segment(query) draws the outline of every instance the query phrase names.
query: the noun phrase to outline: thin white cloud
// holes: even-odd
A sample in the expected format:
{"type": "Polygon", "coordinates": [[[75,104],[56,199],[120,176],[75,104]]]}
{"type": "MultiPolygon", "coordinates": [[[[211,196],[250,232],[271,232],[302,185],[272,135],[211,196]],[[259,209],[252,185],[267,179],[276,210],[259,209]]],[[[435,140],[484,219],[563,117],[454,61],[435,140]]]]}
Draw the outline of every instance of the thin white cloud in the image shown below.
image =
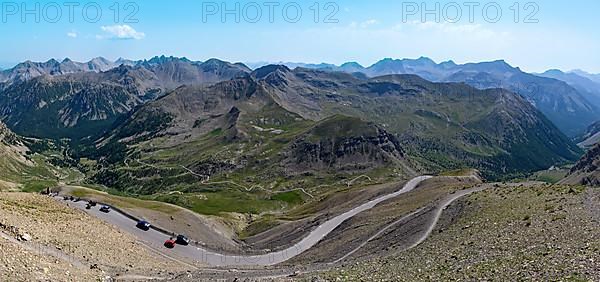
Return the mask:
{"type": "Polygon", "coordinates": [[[365,22],[361,23],[361,27],[363,28],[367,28],[373,25],[375,25],[379,23],[380,22],[374,19],[369,19],[371,20],[363,21],[365,22]]]}
{"type": "Polygon", "coordinates": [[[99,39],[107,39],[130,40],[140,40],[146,37],[145,33],[136,31],[135,29],[128,25],[115,25],[111,26],[102,26],[101,29],[106,33],[103,35],[97,35],[96,38],[99,39]]]}
{"type": "Polygon", "coordinates": [[[78,37],[78,33],[73,31],[74,32],[69,32],[68,31],[67,36],[71,38],[76,38],[78,37]]]}
{"type": "Polygon", "coordinates": [[[350,24],[350,28],[360,28],[365,29],[375,25],[379,24],[379,21],[375,19],[370,19],[365,21],[358,23],[360,22],[353,22],[350,24]]]}

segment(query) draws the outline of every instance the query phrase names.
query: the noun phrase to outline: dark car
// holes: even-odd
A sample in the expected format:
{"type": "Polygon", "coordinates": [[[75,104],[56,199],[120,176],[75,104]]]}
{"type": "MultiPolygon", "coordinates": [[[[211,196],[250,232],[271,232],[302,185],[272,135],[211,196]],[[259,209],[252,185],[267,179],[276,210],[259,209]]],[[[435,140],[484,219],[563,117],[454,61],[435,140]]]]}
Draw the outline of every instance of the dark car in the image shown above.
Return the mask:
{"type": "Polygon", "coordinates": [[[178,235],[176,239],[176,242],[177,244],[186,246],[190,244],[190,239],[183,235],[178,235]]]}
{"type": "Polygon", "coordinates": [[[173,249],[175,247],[176,243],[172,238],[170,239],[166,241],[165,241],[164,245],[166,248],[173,249]]]}
{"type": "Polygon", "coordinates": [[[95,207],[97,204],[97,203],[93,201],[89,201],[88,203],[91,207],[95,207]]]}
{"type": "Polygon", "coordinates": [[[100,209],[100,211],[105,213],[109,213],[111,209],[109,206],[102,206],[100,209]]]}
{"type": "Polygon", "coordinates": [[[138,228],[142,230],[147,231],[150,229],[151,225],[151,224],[146,221],[139,221],[136,226],[138,228]]]}

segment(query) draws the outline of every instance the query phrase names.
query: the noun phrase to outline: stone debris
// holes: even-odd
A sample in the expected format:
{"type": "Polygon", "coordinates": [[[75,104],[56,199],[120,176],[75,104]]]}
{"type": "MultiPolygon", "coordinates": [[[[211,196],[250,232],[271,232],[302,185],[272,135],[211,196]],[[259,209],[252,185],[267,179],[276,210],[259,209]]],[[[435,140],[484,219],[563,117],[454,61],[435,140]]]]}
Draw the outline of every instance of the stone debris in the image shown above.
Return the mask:
{"type": "Polygon", "coordinates": [[[22,233],[24,234],[20,235],[18,239],[21,241],[31,241],[32,239],[30,235],[26,233],[22,233]]]}

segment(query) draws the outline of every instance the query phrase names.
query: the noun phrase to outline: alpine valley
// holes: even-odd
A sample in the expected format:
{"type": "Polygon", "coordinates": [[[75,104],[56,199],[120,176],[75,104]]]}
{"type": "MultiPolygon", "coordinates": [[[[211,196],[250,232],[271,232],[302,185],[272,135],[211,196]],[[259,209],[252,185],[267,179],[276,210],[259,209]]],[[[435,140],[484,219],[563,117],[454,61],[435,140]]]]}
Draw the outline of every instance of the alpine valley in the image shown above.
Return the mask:
{"type": "Polygon", "coordinates": [[[458,65],[450,61],[438,64],[427,58],[398,60],[385,59],[368,68],[350,62],[341,66],[300,64],[293,70],[283,65],[269,65],[252,70],[243,64],[212,59],[205,62],[196,62],[183,58],[161,56],[142,61],[94,59],[86,63],[53,60],[43,63],[26,62],[1,72],[0,115],[10,129],[22,136],[59,140],[67,138],[71,155],[86,173],[87,180],[126,192],[147,195],[168,191],[194,191],[205,188],[203,183],[234,180],[244,187],[258,185],[272,190],[332,183],[362,175],[382,179],[463,168],[476,168],[488,179],[506,179],[525,176],[533,172],[576,161],[583,153],[568,136],[583,131],[582,126],[599,119],[593,97],[595,89],[590,79],[568,80],[572,84],[585,80],[585,88],[555,79],[525,73],[503,61],[458,65]],[[89,160],[85,165],[77,160],[89,160]]]}
{"type": "MultiPolygon", "coordinates": [[[[40,277],[76,277],[84,280],[109,275],[127,280],[168,279],[187,281],[224,279],[297,277],[311,281],[376,281],[449,280],[471,280],[475,277],[496,277],[501,280],[528,280],[543,277],[600,277],[594,255],[599,251],[598,224],[600,173],[600,85],[597,76],[580,71],[550,70],[542,74],[529,74],[503,61],[460,64],[449,61],[438,64],[427,58],[380,61],[371,66],[291,63],[248,65],[213,59],[202,62],[162,56],[140,61],[96,58],[82,64],[68,59],[39,63],[28,61],[0,72],[0,236],[0,243],[27,250],[40,257],[57,257],[56,264],[35,265],[40,277]],[[221,267],[244,266],[243,270],[222,271],[221,267]],[[472,253],[488,261],[471,263],[472,253]],[[59,264],[66,257],[78,263],[59,264]],[[49,197],[21,192],[43,192],[49,197]],[[427,260],[440,262],[433,267],[427,260]]],[[[16,257],[26,251],[10,251],[10,260],[0,260],[0,280],[10,279],[2,273],[32,278],[30,271],[4,267],[3,261],[45,261],[16,257]]]]}

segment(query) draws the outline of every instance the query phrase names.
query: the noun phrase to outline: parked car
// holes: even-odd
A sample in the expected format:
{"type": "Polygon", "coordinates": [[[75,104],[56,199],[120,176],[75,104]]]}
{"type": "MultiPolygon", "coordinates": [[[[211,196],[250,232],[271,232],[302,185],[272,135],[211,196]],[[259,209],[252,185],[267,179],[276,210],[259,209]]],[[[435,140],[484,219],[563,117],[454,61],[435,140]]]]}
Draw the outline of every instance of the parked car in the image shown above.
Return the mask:
{"type": "Polygon", "coordinates": [[[173,239],[173,238],[168,239],[170,240],[165,241],[164,246],[167,248],[171,249],[175,247],[176,243],[173,239]]]}
{"type": "Polygon", "coordinates": [[[109,213],[111,209],[109,206],[102,206],[100,209],[100,211],[105,213],[109,213]]]}
{"type": "Polygon", "coordinates": [[[183,235],[178,235],[176,239],[176,242],[177,244],[186,246],[190,244],[190,239],[183,235]]]}
{"type": "Polygon", "coordinates": [[[88,203],[91,207],[94,207],[98,204],[95,202],[90,200],[88,203]]]}
{"type": "Polygon", "coordinates": [[[142,220],[137,223],[136,227],[142,230],[147,231],[150,229],[151,225],[151,224],[146,221],[144,221],[142,220]]]}

